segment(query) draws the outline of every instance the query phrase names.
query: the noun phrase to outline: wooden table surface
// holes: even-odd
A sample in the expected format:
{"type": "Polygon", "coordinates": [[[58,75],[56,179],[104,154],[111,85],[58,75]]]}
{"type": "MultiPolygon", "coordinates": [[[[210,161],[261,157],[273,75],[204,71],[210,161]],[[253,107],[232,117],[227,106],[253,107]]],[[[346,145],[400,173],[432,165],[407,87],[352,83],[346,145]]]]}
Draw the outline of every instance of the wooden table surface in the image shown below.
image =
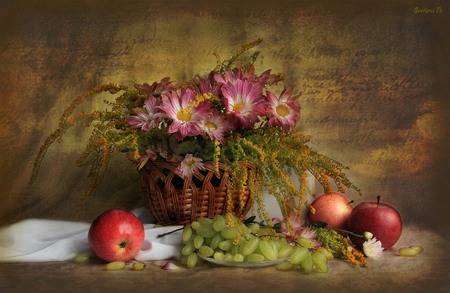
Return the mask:
{"type": "Polygon", "coordinates": [[[79,265],[68,262],[36,263],[0,263],[0,292],[104,292],[272,292],[276,293],[287,292],[360,292],[364,293],[375,292],[450,292],[449,273],[448,241],[437,233],[412,226],[405,228],[401,238],[394,248],[384,252],[380,260],[368,259],[369,268],[357,268],[346,262],[334,260],[329,263],[329,273],[314,273],[306,275],[296,271],[281,272],[272,267],[252,269],[220,267],[207,264],[195,268],[170,271],[162,270],[157,262],[148,262],[145,270],[137,272],[129,269],[113,272],[105,271],[103,263],[96,261],[83,265],[79,265]],[[422,244],[425,253],[413,258],[406,258],[395,255],[399,247],[422,244]]]}

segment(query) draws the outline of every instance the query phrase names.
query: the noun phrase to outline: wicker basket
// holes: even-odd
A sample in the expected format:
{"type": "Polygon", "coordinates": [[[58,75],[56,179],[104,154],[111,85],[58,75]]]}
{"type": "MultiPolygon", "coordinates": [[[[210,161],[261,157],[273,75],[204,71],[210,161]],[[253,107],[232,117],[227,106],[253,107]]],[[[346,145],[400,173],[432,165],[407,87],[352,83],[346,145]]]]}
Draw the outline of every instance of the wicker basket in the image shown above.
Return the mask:
{"type": "MultiPolygon", "coordinates": [[[[206,171],[195,172],[192,180],[184,180],[174,172],[178,164],[158,160],[156,161],[149,161],[140,171],[141,187],[147,204],[157,223],[164,225],[172,225],[185,224],[193,221],[201,217],[213,218],[216,214],[224,214],[227,210],[227,184],[230,173],[221,165],[219,167],[221,176],[219,178],[215,175],[214,162],[204,162],[206,171]]],[[[237,191],[233,191],[233,204],[232,211],[238,216],[242,218],[246,215],[251,206],[250,192],[246,186],[243,194],[240,199],[237,191]]]]}

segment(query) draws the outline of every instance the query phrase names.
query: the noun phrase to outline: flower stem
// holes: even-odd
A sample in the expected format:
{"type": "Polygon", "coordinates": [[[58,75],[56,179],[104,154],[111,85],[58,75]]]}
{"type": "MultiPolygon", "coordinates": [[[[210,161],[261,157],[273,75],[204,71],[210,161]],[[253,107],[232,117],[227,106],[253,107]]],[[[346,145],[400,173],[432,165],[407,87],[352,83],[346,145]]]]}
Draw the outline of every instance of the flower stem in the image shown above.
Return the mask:
{"type": "Polygon", "coordinates": [[[333,228],[332,229],[336,231],[341,232],[352,235],[357,237],[364,238],[364,235],[359,234],[349,231],[343,229],[333,228]]]}

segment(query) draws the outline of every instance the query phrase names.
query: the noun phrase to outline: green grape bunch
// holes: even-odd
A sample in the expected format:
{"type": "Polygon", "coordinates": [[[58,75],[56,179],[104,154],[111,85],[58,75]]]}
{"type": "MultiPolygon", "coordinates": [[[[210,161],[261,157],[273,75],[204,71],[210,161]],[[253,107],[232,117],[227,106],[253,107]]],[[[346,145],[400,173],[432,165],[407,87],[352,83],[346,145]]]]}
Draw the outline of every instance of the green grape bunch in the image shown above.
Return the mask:
{"type": "Polygon", "coordinates": [[[328,271],[328,261],[333,258],[333,254],[323,247],[315,248],[308,239],[294,242],[289,241],[283,233],[279,233],[275,230],[255,222],[243,222],[231,213],[224,215],[216,215],[213,219],[202,217],[184,226],[182,233],[181,263],[190,269],[200,264],[202,258],[209,258],[219,261],[260,263],[270,261],[280,261],[275,267],[279,270],[292,270],[297,269],[305,273],[328,271]]]}

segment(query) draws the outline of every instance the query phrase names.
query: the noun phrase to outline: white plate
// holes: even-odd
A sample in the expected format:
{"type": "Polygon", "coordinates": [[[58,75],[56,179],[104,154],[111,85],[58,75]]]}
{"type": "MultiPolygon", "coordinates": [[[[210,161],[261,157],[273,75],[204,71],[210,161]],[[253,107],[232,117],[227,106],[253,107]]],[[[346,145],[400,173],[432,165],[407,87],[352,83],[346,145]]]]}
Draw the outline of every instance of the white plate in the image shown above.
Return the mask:
{"type": "Polygon", "coordinates": [[[278,259],[273,261],[251,262],[241,262],[229,261],[217,260],[213,258],[203,256],[199,253],[198,252],[198,256],[203,259],[211,263],[212,263],[223,266],[235,267],[250,268],[254,268],[270,266],[278,264],[287,261],[289,258],[278,259]]]}

